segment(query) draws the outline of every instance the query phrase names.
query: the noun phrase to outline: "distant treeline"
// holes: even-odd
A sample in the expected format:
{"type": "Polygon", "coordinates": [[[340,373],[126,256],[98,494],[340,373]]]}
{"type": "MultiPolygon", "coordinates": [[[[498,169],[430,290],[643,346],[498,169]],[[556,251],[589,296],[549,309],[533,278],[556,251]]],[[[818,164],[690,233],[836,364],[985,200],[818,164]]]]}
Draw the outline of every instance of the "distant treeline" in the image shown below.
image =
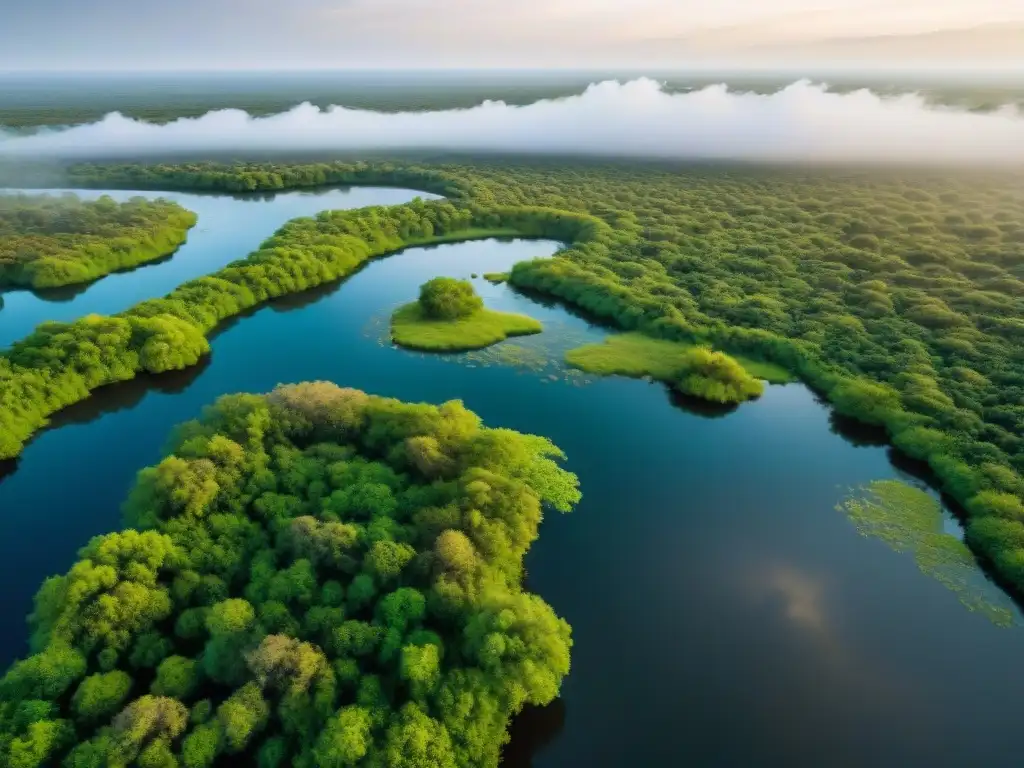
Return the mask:
{"type": "Polygon", "coordinates": [[[186,238],[188,230],[197,223],[195,214],[170,201],[135,198],[120,204],[105,196],[95,201],[84,201],[75,196],[21,195],[0,195],[0,289],[8,287],[48,288],[90,281],[117,270],[132,267],[164,256],[174,251],[186,238]]]}
{"type": "Polygon", "coordinates": [[[204,162],[197,163],[158,165],[105,165],[81,164],[70,167],[62,178],[73,186],[136,189],[248,192],[267,192],[291,189],[349,185],[410,187],[449,197],[459,197],[463,191],[460,181],[432,170],[388,163],[348,162],[328,162],[301,164],[240,163],[231,165],[204,162]]]}
{"type": "Polygon", "coordinates": [[[70,174],[81,183],[161,183],[181,187],[191,173],[208,189],[240,184],[271,190],[293,178],[314,179],[333,173],[354,183],[386,177],[448,193],[455,201],[322,216],[289,224],[251,259],[184,286],[167,299],[144,303],[121,317],[45,327],[0,362],[3,403],[0,455],[13,455],[48,414],[108,380],[189,364],[206,348],[204,334],[215,322],[261,300],[340,276],[364,258],[439,235],[457,237],[460,231],[496,228],[561,239],[574,245],[551,259],[520,264],[511,272],[511,283],[563,299],[621,328],[667,339],[694,342],[783,365],[821,393],[843,414],[885,429],[898,449],[928,465],[969,516],[968,540],[1005,579],[1024,590],[1024,188],[1010,175],[718,167],[532,160],[452,163],[428,167],[358,164],[143,167],[79,167],[70,174]],[[88,324],[126,324],[123,342],[84,363],[73,355],[77,334],[100,337],[88,324]]]}
{"type": "MultiPolygon", "coordinates": [[[[384,77],[365,74],[361,81],[321,75],[229,77],[218,80],[207,75],[193,82],[179,74],[169,81],[160,76],[138,79],[72,76],[6,75],[0,82],[0,126],[27,131],[42,126],[62,126],[93,122],[114,111],[133,118],[159,124],[185,117],[198,117],[216,109],[241,109],[255,116],[278,114],[307,101],[323,109],[336,105],[350,108],[390,112],[467,109],[489,100],[524,106],[538,101],[580,95],[590,83],[611,79],[628,80],[638,76],[635,71],[586,73],[509,76],[488,82],[477,77],[437,77],[394,74],[384,77]]],[[[831,75],[825,79],[834,91],[845,92],[865,88],[888,95],[921,92],[931,104],[987,112],[1006,105],[1024,106],[1024,87],[1008,83],[978,82],[941,83],[935,78],[908,79],[904,82],[867,78],[843,78],[831,75]]],[[[770,94],[792,83],[795,77],[716,74],[681,76],[677,73],[652,71],[650,75],[674,94],[725,82],[735,91],[770,94]]]]}
{"type": "Polygon", "coordinates": [[[220,764],[268,768],[416,768],[497,767],[510,719],[526,706],[553,702],[570,667],[570,628],[542,599],[522,590],[523,557],[537,536],[544,505],[567,513],[580,498],[576,477],[557,466],[562,452],[545,438],[486,427],[457,400],[440,406],[407,404],[320,382],[283,386],[266,396],[226,396],[175,434],[172,453],[157,465],[143,470],[125,508],[129,529],[93,538],[67,573],[46,580],[36,597],[30,656],[13,664],[0,681],[0,764],[9,768],[209,768],[220,764]]]}

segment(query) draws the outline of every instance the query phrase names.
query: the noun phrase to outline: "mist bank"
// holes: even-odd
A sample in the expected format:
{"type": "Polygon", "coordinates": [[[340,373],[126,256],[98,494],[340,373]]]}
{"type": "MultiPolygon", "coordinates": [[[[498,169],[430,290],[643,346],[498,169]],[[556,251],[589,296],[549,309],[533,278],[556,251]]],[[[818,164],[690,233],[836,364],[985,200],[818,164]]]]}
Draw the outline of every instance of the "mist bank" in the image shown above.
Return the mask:
{"type": "Polygon", "coordinates": [[[885,97],[866,90],[843,93],[830,92],[827,86],[801,80],[771,94],[730,91],[726,85],[713,85],[688,93],[669,93],[655,80],[641,78],[627,82],[607,81],[590,85],[582,94],[516,106],[493,100],[468,109],[388,113],[339,107],[322,110],[308,103],[274,116],[254,117],[241,110],[227,109],[157,125],[111,113],[98,122],[60,129],[43,129],[31,135],[0,134],[0,158],[87,158],[194,152],[441,150],[446,151],[614,156],[666,159],[789,162],[848,162],[1024,166],[1024,112],[1011,106],[985,114],[932,106],[919,94],[885,97]]]}

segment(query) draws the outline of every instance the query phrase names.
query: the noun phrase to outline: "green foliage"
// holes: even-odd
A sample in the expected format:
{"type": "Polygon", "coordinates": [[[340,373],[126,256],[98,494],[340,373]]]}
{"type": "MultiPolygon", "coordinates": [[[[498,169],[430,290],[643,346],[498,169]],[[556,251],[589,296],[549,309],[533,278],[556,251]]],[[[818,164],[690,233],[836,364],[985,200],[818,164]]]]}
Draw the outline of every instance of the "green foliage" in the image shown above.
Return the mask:
{"type": "Polygon", "coordinates": [[[737,403],[760,396],[763,392],[763,384],[748,373],[736,360],[721,352],[716,352],[704,347],[695,347],[686,353],[678,370],[674,375],[674,387],[683,393],[720,404],[737,403]]]}
{"type": "Polygon", "coordinates": [[[526,705],[550,703],[569,669],[570,629],[541,599],[521,591],[522,559],[537,534],[544,503],[567,511],[579,498],[576,477],[557,467],[558,449],[542,438],[487,428],[459,403],[411,405],[315,382],[280,387],[268,396],[227,396],[177,433],[170,454],[159,465],[142,471],[125,513],[145,530],[107,534],[90,541],[68,574],[45,581],[33,617],[35,654],[14,664],[0,683],[0,765],[204,768],[239,760],[264,766],[497,766],[510,718],[526,705]],[[445,476],[440,481],[415,447],[426,441],[445,476]]]}
{"type": "Polygon", "coordinates": [[[176,655],[164,659],[157,668],[156,677],[151,687],[152,692],[157,695],[170,697],[181,700],[190,700],[199,682],[199,666],[197,662],[185,657],[176,655]]]}
{"type": "MultiPolygon", "coordinates": [[[[44,425],[49,414],[87,397],[92,390],[115,382],[129,380],[143,372],[156,373],[189,367],[209,351],[207,336],[221,322],[268,300],[347,276],[371,258],[417,244],[484,237],[499,234],[543,235],[570,241],[600,225],[590,216],[544,209],[481,209],[444,202],[414,202],[408,205],[326,213],[289,222],[245,260],[233,263],[209,276],[186,282],[164,298],[145,301],[115,317],[91,315],[71,323],[48,322],[0,356],[0,459],[18,456],[27,438],[44,425]]],[[[423,173],[422,178],[441,183],[445,178],[423,173]]]]}
{"type": "MultiPolygon", "coordinates": [[[[639,332],[656,339],[709,347],[779,366],[807,383],[847,416],[884,428],[895,444],[930,466],[946,491],[966,508],[972,524],[1008,509],[1004,497],[978,496],[988,491],[1024,499],[1024,218],[1024,193],[1013,175],[698,167],[659,167],[652,164],[478,161],[425,167],[379,163],[76,166],[68,172],[74,184],[152,188],[268,190],[333,183],[399,184],[441,192],[452,200],[327,214],[290,222],[247,259],[115,317],[46,324],[0,357],[0,458],[14,456],[51,413],[86,397],[95,388],[151,370],[187,365],[203,353],[209,329],[263,301],[347,275],[367,259],[410,245],[504,233],[557,239],[568,245],[554,258],[517,264],[508,275],[512,286],[562,300],[621,330],[639,332]],[[184,326],[190,327],[180,358],[171,353],[184,326]]],[[[999,536],[971,536],[970,545],[1018,590],[1024,590],[1024,551],[999,536]]],[[[436,479],[450,478],[451,466],[429,440],[416,440],[417,470],[436,479]]],[[[290,490],[256,502],[259,509],[288,515],[290,490]]],[[[326,435],[332,431],[295,411],[291,417],[326,435]]],[[[461,601],[454,593],[436,604],[455,612],[461,601]]],[[[195,631],[195,621],[181,617],[181,630],[195,631]]]]}
{"type": "Polygon", "coordinates": [[[542,331],[542,323],[525,315],[478,309],[467,315],[447,320],[432,319],[426,315],[421,302],[415,302],[401,307],[394,312],[391,319],[391,340],[400,346],[418,350],[451,352],[480,349],[502,341],[509,337],[534,334],[542,331]]]}
{"type": "Polygon", "coordinates": [[[77,717],[82,720],[93,721],[108,717],[118,711],[132,687],[132,677],[119,669],[105,673],[98,673],[85,678],[76,691],[72,700],[72,706],[77,717]]]}
{"type": "Polygon", "coordinates": [[[0,195],[0,288],[15,286],[34,288],[49,288],[90,281],[117,270],[132,267],[172,253],[186,238],[187,232],[196,222],[196,216],[175,203],[161,199],[152,201],[137,197],[120,204],[105,196],[95,201],[84,201],[73,195],[54,196],[0,195]]]}
{"type": "Polygon", "coordinates": [[[604,342],[569,350],[566,354],[566,363],[589,372],[604,375],[616,374],[636,377],[647,376],[669,383],[683,393],[720,403],[736,403],[761,395],[764,388],[755,376],[759,375],[778,382],[790,380],[789,375],[777,366],[748,359],[736,359],[722,353],[684,343],[655,338],[637,333],[626,333],[609,337],[604,342]]]}
{"type": "Polygon", "coordinates": [[[483,308],[483,301],[476,293],[471,283],[468,281],[445,277],[437,277],[423,284],[420,289],[419,306],[424,319],[449,321],[467,317],[483,308]]]}

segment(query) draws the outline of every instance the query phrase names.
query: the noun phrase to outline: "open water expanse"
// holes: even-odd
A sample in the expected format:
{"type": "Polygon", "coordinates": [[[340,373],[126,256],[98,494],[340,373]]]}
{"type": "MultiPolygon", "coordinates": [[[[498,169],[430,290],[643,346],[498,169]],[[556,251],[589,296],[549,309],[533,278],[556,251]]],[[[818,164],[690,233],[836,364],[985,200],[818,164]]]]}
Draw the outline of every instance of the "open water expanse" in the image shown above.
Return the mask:
{"type": "MultiPolygon", "coordinates": [[[[549,514],[527,559],[528,584],[574,626],[572,671],[555,706],[529,713],[516,724],[507,762],[514,766],[1019,766],[1019,724],[1024,705],[1024,631],[1015,607],[1013,626],[1001,627],[961,604],[957,594],[921,572],[912,558],[860,535],[836,506],[855,488],[883,478],[920,482],[893,465],[886,447],[837,427],[826,408],[803,385],[770,386],[761,399],[724,413],[674,401],[662,385],[623,379],[594,379],[565,371],[558,361],[565,347],[599,340],[607,333],[573,314],[479,279],[473,281],[490,308],[528,313],[545,323],[546,333],[466,356],[429,356],[395,349],[382,338],[390,309],[415,298],[419,284],[434,276],[504,271],[518,260],[554,254],[556,242],[490,240],[410,250],[373,262],[348,280],[278,301],[230,323],[212,340],[213,356],[192,370],[111,386],[54,418],[54,425],[29,444],[20,460],[0,467],[0,665],[24,653],[31,597],[45,576],[65,571],[88,537],[120,527],[120,505],[139,468],[157,462],[169,430],[224,393],[269,390],[278,383],[321,379],[411,401],[463,400],[489,424],[548,436],[568,454],[567,467],[580,475],[584,499],[571,515],[549,514]]],[[[288,219],[324,209],[404,202],[419,194],[408,190],[355,189],[254,198],[164,193],[199,213],[199,224],[175,257],[55,297],[11,292],[0,314],[0,348],[27,334],[38,321],[117,311],[244,256],[288,219]]],[[[976,589],[992,602],[1006,599],[978,572],[976,589]]]]}

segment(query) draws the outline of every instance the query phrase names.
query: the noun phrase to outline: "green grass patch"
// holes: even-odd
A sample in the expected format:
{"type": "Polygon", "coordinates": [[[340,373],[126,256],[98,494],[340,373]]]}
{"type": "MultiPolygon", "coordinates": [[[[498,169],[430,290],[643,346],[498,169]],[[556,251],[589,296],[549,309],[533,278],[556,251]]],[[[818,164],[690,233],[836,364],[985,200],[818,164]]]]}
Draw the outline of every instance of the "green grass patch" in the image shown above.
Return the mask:
{"type": "Polygon", "coordinates": [[[939,502],[926,492],[897,480],[876,481],[861,489],[839,505],[838,509],[846,514],[861,535],[878,539],[895,551],[912,554],[921,571],[937,580],[956,594],[962,604],[972,611],[981,613],[998,625],[1007,626],[1013,622],[1010,599],[986,579],[967,546],[954,536],[944,532],[942,511],[939,502]]]}
{"type": "Polygon", "coordinates": [[[496,285],[506,282],[509,276],[509,272],[503,272],[499,273],[484,273],[483,278],[489,282],[496,285]]]}
{"type": "Polygon", "coordinates": [[[542,324],[533,318],[521,314],[505,313],[485,309],[479,310],[466,317],[450,320],[435,320],[426,318],[418,302],[413,302],[397,309],[391,318],[391,337],[393,342],[403,347],[426,351],[450,352],[480,349],[502,341],[509,337],[536,334],[543,330],[542,324]]]}
{"type": "MultiPolygon", "coordinates": [[[[649,376],[662,381],[672,381],[696,345],[654,338],[640,333],[624,333],[608,337],[603,343],[588,345],[568,351],[564,357],[569,365],[599,375],[620,375],[634,377],[649,376]]],[[[731,355],[751,376],[773,383],[785,383],[795,381],[794,377],[781,366],[736,355],[731,355]]]]}

